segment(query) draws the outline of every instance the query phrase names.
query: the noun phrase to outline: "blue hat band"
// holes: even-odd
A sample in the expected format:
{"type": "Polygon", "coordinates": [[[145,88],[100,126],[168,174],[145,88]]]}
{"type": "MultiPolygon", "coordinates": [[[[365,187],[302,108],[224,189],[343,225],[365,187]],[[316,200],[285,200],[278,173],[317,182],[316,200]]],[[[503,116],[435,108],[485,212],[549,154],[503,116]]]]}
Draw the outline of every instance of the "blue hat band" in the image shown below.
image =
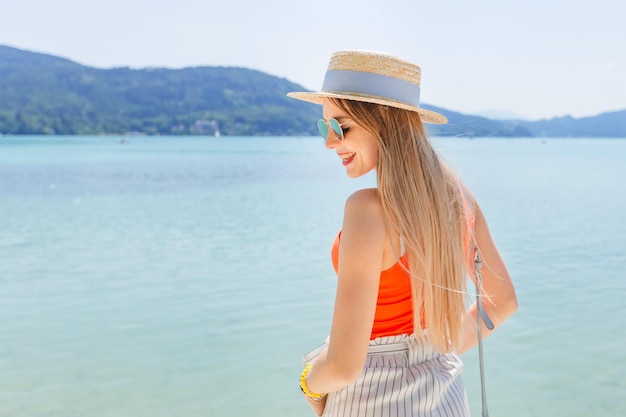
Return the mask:
{"type": "Polygon", "coordinates": [[[413,106],[419,107],[420,95],[420,87],[412,83],[397,78],[379,74],[366,72],[346,70],[328,70],[325,77],[321,92],[363,96],[371,96],[403,103],[413,106]]]}

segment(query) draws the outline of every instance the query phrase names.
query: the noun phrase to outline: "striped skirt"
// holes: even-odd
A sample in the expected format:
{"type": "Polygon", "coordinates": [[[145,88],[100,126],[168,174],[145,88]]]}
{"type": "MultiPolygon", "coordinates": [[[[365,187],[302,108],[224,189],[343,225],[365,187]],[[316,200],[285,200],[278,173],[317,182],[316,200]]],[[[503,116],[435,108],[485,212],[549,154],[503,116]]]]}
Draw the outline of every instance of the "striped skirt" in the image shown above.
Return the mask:
{"type": "MultiPolygon", "coordinates": [[[[461,417],[470,415],[466,393],[461,377],[463,365],[457,353],[442,354],[436,351],[428,341],[427,335],[414,336],[399,335],[379,338],[370,341],[368,352],[363,372],[355,382],[339,391],[329,393],[323,417],[429,417],[433,416],[461,417]]],[[[326,345],[322,345],[302,358],[305,363],[311,362],[326,345]]]]}

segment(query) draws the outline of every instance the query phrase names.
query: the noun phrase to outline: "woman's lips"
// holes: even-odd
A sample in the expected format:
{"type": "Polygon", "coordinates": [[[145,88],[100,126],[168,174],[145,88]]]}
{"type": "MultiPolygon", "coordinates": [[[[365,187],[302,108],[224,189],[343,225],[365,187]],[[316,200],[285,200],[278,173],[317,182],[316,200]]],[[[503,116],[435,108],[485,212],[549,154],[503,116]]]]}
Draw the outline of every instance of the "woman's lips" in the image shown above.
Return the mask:
{"type": "Polygon", "coordinates": [[[351,153],[347,153],[339,154],[339,155],[342,160],[343,165],[346,166],[351,163],[356,155],[356,153],[354,152],[349,152],[351,153]]]}

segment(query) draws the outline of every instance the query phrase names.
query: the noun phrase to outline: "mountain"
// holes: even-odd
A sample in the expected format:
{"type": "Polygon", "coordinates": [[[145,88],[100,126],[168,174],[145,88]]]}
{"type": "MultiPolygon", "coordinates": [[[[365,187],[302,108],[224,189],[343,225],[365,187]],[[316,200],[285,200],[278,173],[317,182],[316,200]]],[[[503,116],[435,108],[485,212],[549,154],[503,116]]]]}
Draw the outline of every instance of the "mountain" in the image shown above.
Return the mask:
{"type": "Polygon", "coordinates": [[[437,107],[424,104],[420,107],[438,112],[445,115],[448,119],[448,124],[442,125],[426,125],[430,134],[441,136],[478,137],[529,137],[534,135],[525,127],[513,122],[496,120],[492,120],[484,117],[467,115],[437,107]]]}
{"type": "Polygon", "coordinates": [[[502,120],[525,120],[527,119],[515,113],[509,111],[503,110],[491,109],[487,109],[476,113],[476,115],[484,117],[491,119],[502,120]]]}
{"type": "Polygon", "coordinates": [[[217,129],[221,134],[240,135],[283,135],[316,134],[316,121],[319,117],[319,106],[287,98],[285,93],[304,89],[297,84],[250,69],[230,67],[200,67],[175,70],[162,68],[132,69],[127,68],[99,69],[84,66],[62,58],[0,46],[0,132],[14,134],[97,134],[135,132],[151,134],[172,134],[213,133],[217,129]]]}
{"type": "Polygon", "coordinates": [[[466,115],[433,106],[424,105],[423,107],[442,113],[448,117],[449,121],[447,125],[435,125],[429,128],[430,133],[441,136],[496,137],[546,137],[577,138],[589,137],[626,138],[626,110],[603,113],[594,117],[575,118],[568,116],[537,121],[515,120],[494,120],[483,117],[466,115]]]}
{"type": "MultiPolygon", "coordinates": [[[[207,134],[238,135],[317,135],[316,122],[321,113],[319,106],[285,97],[288,91],[306,91],[303,87],[290,81],[250,69],[235,67],[195,67],[179,69],[153,68],[137,69],[123,68],[101,69],[85,66],[63,58],[0,45],[0,134],[123,134],[128,132],[168,135],[207,134]]],[[[448,116],[448,125],[427,125],[430,133],[442,136],[466,136],[519,137],[542,136],[565,137],[626,137],[626,110],[580,119],[565,117],[539,121],[499,120],[464,114],[428,105],[422,106],[448,116]]]]}
{"type": "Polygon", "coordinates": [[[525,121],[515,122],[521,127],[528,129],[534,136],[549,137],[613,137],[626,138],[626,110],[603,113],[597,116],[580,118],[573,118],[569,116],[531,122],[525,121]]]}

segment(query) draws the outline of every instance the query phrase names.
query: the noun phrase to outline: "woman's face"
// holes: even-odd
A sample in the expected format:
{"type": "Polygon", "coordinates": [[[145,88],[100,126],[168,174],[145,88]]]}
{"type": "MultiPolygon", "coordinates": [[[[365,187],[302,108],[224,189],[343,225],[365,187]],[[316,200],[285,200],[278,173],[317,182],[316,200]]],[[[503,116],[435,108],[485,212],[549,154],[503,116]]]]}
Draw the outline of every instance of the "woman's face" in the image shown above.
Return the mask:
{"type": "Polygon", "coordinates": [[[350,118],[347,113],[326,99],[323,104],[323,118],[327,121],[334,117],[339,123],[344,133],[344,137],[343,141],[339,140],[331,129],[328,135],[325,144],[328,149],[335,150],[342,163],[346,168],[346,172],[349,177],[356,178],[366,174],[376,168],[378,159],[378,147],[375,137],[364,128],[355,123],[355,121],[350,118]]]}

